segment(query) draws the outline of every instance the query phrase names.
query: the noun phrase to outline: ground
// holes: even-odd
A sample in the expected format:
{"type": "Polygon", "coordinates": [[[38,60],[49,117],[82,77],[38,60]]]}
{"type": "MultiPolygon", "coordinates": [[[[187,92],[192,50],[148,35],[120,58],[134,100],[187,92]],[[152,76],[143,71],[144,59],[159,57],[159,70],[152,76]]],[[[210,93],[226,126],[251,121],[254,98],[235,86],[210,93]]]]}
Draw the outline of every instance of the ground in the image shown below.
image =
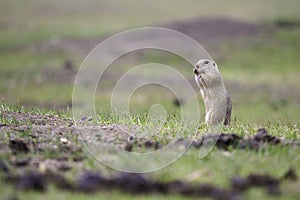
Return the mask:
{"type": "MultiPolygon", "coordinates": [[[[106,196],[114,198],[122,194],[123,197],[133,198],[138,193],[137,199],[141,197],[148,199],[159,197],[179,198],[203,196],[217,199],[221,196],[225,199],[245,196],[260,198],[273,198],[274,196],[293,199],[299,195],[299,183],[297,178],[300,170],[299,150],[300,142],[298,138],[299,130],[298,126],[284,126],[276,124],[268,124],[266,129],[256,130],[256,127],[236,122],[222,131],[226,134],[219,136],[207,136],[218,141],[215,147],[205,158],[198,157],[203,128],[199,128],[199,134],[186,154],[170,166],[156,172],[148,173],[142,176],[135,174],[123,174],[107,167],[100,163],[91,156],[84,147],[80,134],[90,133],[91,125],[84,129],[77,128],[67,114],[55,113],[45,113],[35,110],[28,111],[20,107],[13,107],[1,106],[1,121],[0,128],[2,135],[0,149],[1,155],[0,160],[2,185],[7,184],[8,189],[2,191],[7,198],[38,198],[44,193],[51,198],[60,197],[55,195],[57,190],[66,197],[71,197],[71,192],[94,194],[96,199],[99,193],[106,196]],[[21,192],[30,190],[40,192],[36,194],[30,192],[21,192]],[[116,192],[110,193],[111,188],[116,192]],[[15,186],[18,192],[13,191],[15,186]],[[246,186],[241,186],[242,182],[246,186]]],[[[121,148],[127,151],[141,152],[145,151],[153,151],[160,148],[167,142],[164,138],[168,135],[172,135],[172,123],[168,122],[167,132],[154,138],[132,138],[136,142],[128,143],[128,134],[109,124],[93,126],[93,129],[97,128],[103,130],[102,137],[115,143],[121,148]],[[129,148],[128,144],[133,144],[129,148]]],[[[178,148],[189,140],[183,138],[177,141],[178,148]]]]}
{"type": "MultiPolygon", "coordinates": [[[[300,118],[299,107],[300,103],[298,53],[300,49],[299,36],[299,3],[294,0],[284,2],[277,0],[270,3],[256,0],[249,3],[230,0],[224,5],[218,6],[221,2],[203,3],[197,1],[156,3],[129,1],[121,4],[113,1],[105,2],[90,0],[88,2],[48,1],[39,2],[31,0],[26,5],[20,1],[1,1],[0,6],[0,94],[1,101],[0,116],[0,189],[1,199],[85,199],[114,198],[131,199],[177,199],[205,197],[218,199],[221,194],[223,198],[262,199],[297,199],[300,194],[299,176],[300,172],[299,124],[300,118]],[[191,148],[176,162],[162,170],[137,176],[120,173],[96,161],[83,146],[80,136],[82,129],[78,130],[74,123],[71,110],[73,81],[83,59],[97,44],[116,32],[140,26],[160,26],[170,28],[186,34],[201,43],[217,63],[233,101],[233,115],[232,124],[221,131],[229,136],[221,136],[212,152],[204,158],[199,158],[199,145],[205,129],[204,124],[199,127],[196,138],[189,132],[177,144],[184,145],[192,138],[195,140],[191,148]],[[177,3],[173,9],[168,5],[177,3]],[[236,186],[245,185],[245,190],[236,186]],[[136,191],[144,191],[137,195],[136,191]]],[[[96,95],[96,107],[103,108],[110,102],[111,87],[125,71],[138,64],[156,61],[180,69],[198,93],[198,90],[193,80],[192,66],[176,56],[153,51],[131,52],[114,63],[106,73],[96,95]]],[[[119,148],[129,151],[146,152],[160,148],[168,142],[176,127],[174,121],[169,121],[163,131],[155,137],[132,138],[115,127],[116,119],[110,117],[104,112],[98,112],[97,124],[90,125],[88,118],[83,120],[87,129],[102,129],[105,133],[101,139],[117,144],[119,148]]],[[[176,99],[170,92],[158,87],[145,87],[135,92],[130,103],[130,109],[135,112],[145,111],[154,103],[159,103],[172,111],[178,111],[178,105],[186,103],[185,99],[176,99]]],[[[203,105],[199,94],[199,102],[203,105]]]]}

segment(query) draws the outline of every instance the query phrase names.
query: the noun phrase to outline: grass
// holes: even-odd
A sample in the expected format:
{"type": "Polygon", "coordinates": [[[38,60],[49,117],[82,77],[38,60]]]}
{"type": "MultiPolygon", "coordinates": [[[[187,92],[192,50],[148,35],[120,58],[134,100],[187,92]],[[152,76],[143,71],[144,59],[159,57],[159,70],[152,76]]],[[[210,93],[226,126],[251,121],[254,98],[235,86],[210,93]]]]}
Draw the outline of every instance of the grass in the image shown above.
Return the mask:
{"type": "MultiPolygon", "coordinates": [[[[71,116],[70,106],[72,101],[72,82],[59,77],[63,72],[65,60],[74,61],[74,68],[77,69],[85,55],[79,55],[56,49],[34,49],[55,40],[78,39],[95,40],[106,37],[114,33],[134,27],[158,25],[166,23],[199,17],[207,18],[218,17],[230,18],[270,27],[277,23],[297,24],[300,20],[300,5],[297,0],[273,0],[263,2],[256,0],[249,2],[234,0],[223,1],[215,0],[208,3],[193,0],[183,1],[178,0],[160,2],[152,1],[103,1],[89,0],[84,2],[79,0],[49,1],[29,0],[25,3],[19,0],[11,1],[0,1],[0,98],[2,99],[0,113],[4,110],[24,113],[41,116],[56,116],[62,120],[68,120],[71,116]],[[46,71],[54,72],[54,78],[47,77],[46,71]]],[[[211,52],[218,64],[226,85],[232,94],[233,104],[233,123],[222,131],[226,133],[235,133],[245,137],[254,135],[259,127],[265,127],[271,135],[293,140],[299,138],[300,115],[299,108],[299,61],[300,42],[299,25],[292,28],[279,28],[268,34],[248,39],[239,39],[221,42],[216,51],[211,52]]],[[[191,149],[173,164],[159,171],[146,174],[154,180],[167,181],[178,179],[185,179],[193,174],[197,174],[192,183],[211,183],[228,188],[232,176],[244,177],[251,173],[267,173],[279,178],[288,169],[292,167],[300,175],[300,148],[295,147],[268,146],[264,149],[256,151],[231,149],[227,152],[215,149],[205,158],[199,159],[199,150],[191,149]]],[[[46,193],[27,192],[19,191],[0,180],[0,189],[1,199],[19,198],[24,199],[100,199],[115,198],[130,199],[184,199],[184,197],[175,195],[132,195],[116,191],[104,191],[86,196],[85,194],[73,194],[59,189],[51,185],[46,193]]],[[[159,103],[169,111],[176,111],[180,109],[173,104],[174,96],[171,92],[155,87],[137,89],[130,102],[130,109],[136,112],[147,111],[152,104],[159,103]]],[[[108,176],[115,174],[114,170],[106,167],[95,160],[85,150],[71,152],[68,162],[73,163],[72,158],[83,157],[83,161],[64,174],[73,181],[83,170],[87,169],[100,172],[108,176]]],[[[117,71],[118,67],[124,70],[130,69],[131,64],[125,56],[124,62],[115,63],[111,70],[106,73],[114,77],[104,80],[104,88],[100,88],[95,98],[97,109],[109,107],[111,93],[109,89],[122,71],[117,71]],[[124,63],[129,66],[124,68],[124,63]]],[[[21,121],[14,117],[8,118],[1,116],[0,123],[28,127],[23,131],[11,131],[1,132],[0,148],[8,146],[8,138],[16,137],[31,140],[34,124],[31,120],[21,121]]],[[[150,52],[140,56],[138,62],[147,62],[156,61],[173,66],[178,69],[189,79],[193,79],[190,68],[180,58],[169,55],[159,55],[150,52]]],[[[299,190],[300,184],[299,180],[295,182],[285,181],[281,186],[283,193],[278,199],[297,199],[300,195],[299,190]]],[[[31,152],[29,157],[42,160],[57,159],[63,153],[51,148],[41,152],[31,152]]],[[[274,199],[261,189],[250,189],[245,195],[245,199],[274,199]]],[[[43,130],[49,135],[43,138],[47,144],[60,146],[59,136],[51,138],[52,130],[43,130]]],[[[98,119],[105,124],[115,123],[118,119],[112,118],[104,112],[98,112],[98,119]]],[[[0,151],[0,158],[12,166],[13,157],[9,151],[0,151]]],[[[80,146],[77,136],[65,131],[66,137],[80,146]]],[[[171,120],[165,126],[166,130],[173,130],[176,123],[171,120]]],[[[12,167],[17,174],[33,169],[12,167]]],[[[164,142],[160,137],[168,135],[168,131],[153,139],[164,142]]],[[[130,123],[136,123],[138,118],[133,118],[130,123]]],[[[204,112],[201,104],[202,117],[204,112]]]]}
{"type": "MultiPolygon", "coordinates": [[[[300,151],[299,147],[283,146],[267,146],[257,151],[249,150],[230,149],[227,151],[215,149],[203,158],[199,158],[199,150],[195,149],[191,149],[173,164],[159,171],[148,173],[145,175],[152,179],[160,181],[185,180],[190,180],[192,184],[201,183],[210,183],[222,187],[230,187],[230,180],[233,176],[246,177],[249,173],[267,174],[280,178],[289,168],[294,168],[299,175],[300,171],[300,159],[299,155],[300,151]]],[[[249,124],[237,122],[225,128],[222,132],[229,133],[236,133],[244,137],[247,137],[255,134],[258,128],[264,127],[274,136],[286,138],[290,140],[299,139],[299,127],[296,125],[282,124],[274,122],[270,122],[265,124],[249,124]]],[[[62,199],[69,198],[82,199],[86,197],[84,194],[73,194],[59,189],[51,185],[46,193],[42,193],[15,191],[11,186],[5,187],[1,181],[0,193],[6,197],[38,198],[50,199],[53,198],[62,199]]],[[[82,169],[88,169],[93,171],[97,171],[108,176],[118,173],[117,172],[101,164],[90,156],[85,150],[74,153],[70,153],[67,163],[72,163],[73,156],[79,156],[83,157],[81,165],[72,165],[71,170],[64,173],[65,176],[74,181],[79,177],[73,174],[80,174],[82,169]]],[[[149,199],[158,198],[183,199],[183,197],[175,195],[168,196],[158,195],[133,195],[121,193],[120,191],[102,191],[98,193],[88,195],[88,198],[106,198],[116,198],[133,199],[138,198],[149,199]]],[[[12,106],[2,105],[1,111],[12,112],[24,112],[32,115],[59,116],[58,119],[67,120],[70,116],[67,111],[62,112],[56,111],[30,110],[18,105],[12,106]]],[[[24,157],[40,160],[42,162],[51,159],[57,159],[61,155],[56,151],[63,151],[59,149],[47,149],[43,152],[32,152],[24,157]]],[[[285,181],[281,185],[283,195],[279,198],[292,199],[296,199],[299,194],[297,187],[300,181],[294,182],[285,181]]],[[[21,127],[25,125],[34,126],[33,121],[29,120],[21,121],[13,118],[1,117],[0,122],[21,127]]],[[[246,199],[257,197],[265,199],[273,199],[260,189],[251,189],[245,195],[246,199]]],[[[30,127],[28,131],[22,132],[10,132],[11,136],[30,140],[32,132],[30,127]]],[[[80,143],[76,136],[65,132],[63,136],[75,143],[80,143]]],[[[10,156],[10,152],[0,152],[0,159],[7,160],[13,160],[10,156]]],[[[100,121],[110,124],[112,119],[103,113],[99,116],[102,120],[100,121]]],[[[174,121],[172,119],[164,125],[169,131],[173,129],[174,125],[174,121]]],[[[60,146],[60,142],[58,138],[54,140],[49,137],[51,144],[60,146]]],[[[24,167],[25,171],[34,171],[40,169],[33,167],[24,167]]],[[[2,146],[8,143],[7,138],[1,139],[2,146]]],[[[24,170],[16,168],[17,174],[24,170]]],[[[41,140],[37,138],[36,142],[42,142],[41,140]]],[[[144,126],[143,119],[140,125],[144,126]]],[[[200,134],[204,129],[200,128],[200,134]]],[[[159,138],[158,142],[163,142],[159,138]]],[[[163,134],[161,137],[167,136],[163,134]]]]}
{"type": "Polygon", "coordinates": [[[22,44],[48,38],[50,35],[57,35],[78,37],[87,37],[114,32],[131,27],[141,26],[191,18],[199,16],[204,17],[208,17],[212,16],[219,17],[228,17],[251,21],[268,21],[276,19],[299,19],[299,6],[296,0],[289,0],[284,3],[279,0],[262,2],[258,0],[250,2],[245,2],[238,0],[230,0],[225,3],[219,0],[215,0],[209,3],[192,0],[184,2],[178,0],[174,1],[155,2],[141,1],[127,1],[123,3],[116,1],[103,1],[89,0],[84,3],[78,0],[74,1],[43,1],[30,0],[25,4],[19,0],[14,2],[6,1],[1,1],[0,7],[3,31],[1,35],[5,44],[11,44],[16,42],[22,44]],[[169,6],[172,4],[176,5],[175,7],[169,6]],[[15,42],[15,38],[20,38],[16,41],[15,42]],[[22,34],[18,33],[22,30],[22,34]]]}
{"type": "MultiPolygon", "coordinates": [[[[297,89],[300,83],[298,78],[299,70],[296,64],[299,60],[298,54],[300,46],[297,41],[299,40],[298,28],[287,30],[285,29],[276,31],[271,37],[266,38],[262,37],[249,41],[237,41],[234,43],[225,43],[221,47],[220,54],[216,56],[215,60],[219,63],[219,67],[226,84],[232,94],[232,98],[234,103],[234,115],[238,120],[244,122],[275,121],[298,123],[300,119],[300,113],[294,111],[299,109],[299,99],[300,95],[297,89]],[[222,59],[232,57],[233,54],[235,59],[222,59]],[[257,112],[257,110],[263,110],[263,112],[257,112]],[[239,48],[235,43],[239,43],[239,48]]],[[[30,106],[38,104],[42,107],[50,107],[58,108],[70,105],[72,94],[72,82],[67,82],[56,78],[60,74],[59,70],[63,70],[64,61],[73,56],[65,54],[48,54],[41,52],[36,53],[30,50],[25,51],[7,52],[7,51],[0,55],[0,70],[1,74],[0,85],[1,93],[0,97],[7,102],[15,103],[19,102],[30,106]],[[54,72],[57,70],[53,79],[47,79],[46,71],[54,72]]],[[[172,109],[177,109],[172,104],[174,97],[171,93],[167,93],[163,90],[154,93],[149,96],[149,91],[154,90],[158,91],[158,88],[144,88],[135,92],[135,94],[132,99],[132,109],[147,108],[156,101],[172,109]],[[139,97],[143,96],[141,103],[139,97]]],[[[189,67],[183,68],[186,64],[179,59],[175,57],[167,55],[160,56],[152,53],[146,53],[142,60],[146,62],[160,61],[161,63],[174,66],[189,79],[193,79],[189,67]]],[[[102,106],[109,105],[111,92],[108,92],[113,80],[117,80],[118,76],[123,71],[115,71],[114,68],[124,64],[121,62],[111,66],[112,70],[108,71],[108,75],[113,74],[113,79],[109,78],[103,81],[104,90],[96,96],[97,105],[102,106]]],[[[75,57],[75,68],[80,64],[75,57]]]]}

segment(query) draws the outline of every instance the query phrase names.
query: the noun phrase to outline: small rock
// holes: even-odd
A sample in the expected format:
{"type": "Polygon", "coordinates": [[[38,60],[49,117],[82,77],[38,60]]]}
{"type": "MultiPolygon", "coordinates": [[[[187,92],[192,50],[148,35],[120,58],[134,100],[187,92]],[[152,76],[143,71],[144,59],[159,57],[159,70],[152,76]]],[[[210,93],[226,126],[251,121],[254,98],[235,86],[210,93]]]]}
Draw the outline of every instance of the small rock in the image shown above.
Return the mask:
{"type": "Polygon", "coordinates": [[[60,142],[63,144],[67,144],[68,143],[68,139],[66,138],[60,138],[60,142]]]}
{"type": "Polygon", "coordinates": [[[47,171],[47,167],[45,163],[44,162],[40,162],[38,165],[38,170],[41,174],[45,174],[47,171]]]}
{"type": "Polygon", "coordinates": [[[29,153],[30,149],[29,148],[25,142],[21,140],[10,140],[9,146],[13,153],[18,153],[20,152],[25,153],[29,153]]]}

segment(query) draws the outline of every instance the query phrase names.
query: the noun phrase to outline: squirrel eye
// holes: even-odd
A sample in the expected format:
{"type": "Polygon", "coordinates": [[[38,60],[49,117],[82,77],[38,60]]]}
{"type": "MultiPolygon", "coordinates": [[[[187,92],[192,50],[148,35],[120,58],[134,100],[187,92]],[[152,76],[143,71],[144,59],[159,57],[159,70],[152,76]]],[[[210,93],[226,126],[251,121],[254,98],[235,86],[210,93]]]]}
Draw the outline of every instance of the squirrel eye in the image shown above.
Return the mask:
{"type": "Polygon", "coordinates": [[[213,63],[213,66],[216,67],[216,63],[213,63]]]}
{"type": "Polygon", "coordinates": [[[209,61],[205,61],[204,63],[205,65],[209,64],[209,61]]]}

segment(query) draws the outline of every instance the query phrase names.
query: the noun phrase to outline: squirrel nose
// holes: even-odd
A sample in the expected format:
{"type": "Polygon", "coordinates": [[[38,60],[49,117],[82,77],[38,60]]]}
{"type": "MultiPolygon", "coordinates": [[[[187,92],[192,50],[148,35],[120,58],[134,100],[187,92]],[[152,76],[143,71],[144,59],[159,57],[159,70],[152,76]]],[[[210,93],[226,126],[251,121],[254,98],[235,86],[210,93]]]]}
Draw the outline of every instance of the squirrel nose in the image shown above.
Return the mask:
{"type": "Polygon", "coordinates": [[[197,76],[198,75],[198,71],[195,67],[194,72],[197,76]]]}

